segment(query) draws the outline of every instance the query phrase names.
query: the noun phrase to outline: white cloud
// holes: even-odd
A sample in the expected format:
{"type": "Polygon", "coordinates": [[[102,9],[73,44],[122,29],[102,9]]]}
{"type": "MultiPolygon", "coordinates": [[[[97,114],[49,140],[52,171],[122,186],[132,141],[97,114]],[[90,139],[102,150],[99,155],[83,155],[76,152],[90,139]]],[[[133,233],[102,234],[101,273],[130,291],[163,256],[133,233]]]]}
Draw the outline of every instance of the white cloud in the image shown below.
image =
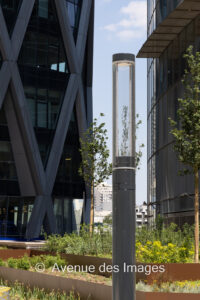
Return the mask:
{"type": "MultiPolygon", "coordinates": [[[[121,8],[120,10],[120,14],[123,15],[122,19],[118,22],[114,24],[109,24],[103,27],[103,29],[104,29],[111,32],[115,32],[115,36],[123,40],[129,40],[135,38],[141,38],[145,36],[146,34],[146,28],[147,10],[147,6],[146,1],[142,0],[143,1],[131,1],[128,5],[121,8]]],[[[111,1],[109,0],[103,0],[106,1],[111,1]]]]}
{"type": "Polygon", "coordinates": [[[110,24],[108,25],[104,26],[106,27],[102,27],[107,30],[112,32],[116,31],[118,26],[116,25],[118,24],[110,24]]]}
{"type": "Polygon", "coordinates": [[[135,30],[123,30],[119,31],[116,35],[122,40],[128,40],[134,38],[139,38],[141,37],[141,33],[139,31],[135,30]]]}

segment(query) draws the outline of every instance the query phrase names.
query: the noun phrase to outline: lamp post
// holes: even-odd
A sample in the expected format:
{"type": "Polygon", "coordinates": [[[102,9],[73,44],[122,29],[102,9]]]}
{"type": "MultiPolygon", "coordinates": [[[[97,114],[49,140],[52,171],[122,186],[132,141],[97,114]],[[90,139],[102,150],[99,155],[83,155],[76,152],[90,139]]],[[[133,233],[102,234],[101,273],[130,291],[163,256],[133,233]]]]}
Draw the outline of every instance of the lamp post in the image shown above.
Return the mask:
{"type": "Polygon", "coordinates": [[[131,268],[135,263],[135,56],[132,54],[119,53],[113,55],[113,266],[117,266],[117,272],[113,271],[113,300],[135,300],[135,274],[131,268]]]}

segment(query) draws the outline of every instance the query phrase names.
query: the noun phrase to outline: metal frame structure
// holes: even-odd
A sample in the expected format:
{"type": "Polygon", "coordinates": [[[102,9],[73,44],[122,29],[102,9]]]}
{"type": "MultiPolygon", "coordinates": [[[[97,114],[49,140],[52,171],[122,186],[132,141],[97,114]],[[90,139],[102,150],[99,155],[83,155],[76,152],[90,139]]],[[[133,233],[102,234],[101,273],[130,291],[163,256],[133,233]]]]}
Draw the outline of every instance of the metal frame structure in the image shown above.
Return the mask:
{"type": "MultiPolygon", "coordinates": [[[[93,32],[94,10],[94,0],[83,0],[76,45],[75,43],[69,22],[67,9],[63,0],[56,0],[55,3],[65,49],[70,69],[70,76],[68,85],[65,94],[53,142],[46,169],[44,170],[30,115],[28,109],[23,87],[19,72],[17,61],[31,15],[35,1],[31,0],[27,1],[23,0],[11,38],[9,36],[1,7],[0,8],[0,50],[2,54],[3,61],[0,73],[0,109],[4,105],[16,167],[22,197],[33,196],[35,197],[34,207],[26,231],[26,239],[38,238],[43,223],[47,233],[56,233],[56,227],[55,218],[53,210],[53,204],[51,195],[55,180],[73,108],[75,104],[80,137],[92,119],[92,84],[93,50],[93,32]],[[87,51],[87,78],[86,86],[83,86],[82,77],[82,73],[85,51],[87,51]],[[87,89],[87,102],[88,104],[87,117],[84,103],[85,99],[83,87],[87,89]]],[[[89,204],[90,200],[87,196],[86,207],[86,223],[89,218],[89,204]]]]}

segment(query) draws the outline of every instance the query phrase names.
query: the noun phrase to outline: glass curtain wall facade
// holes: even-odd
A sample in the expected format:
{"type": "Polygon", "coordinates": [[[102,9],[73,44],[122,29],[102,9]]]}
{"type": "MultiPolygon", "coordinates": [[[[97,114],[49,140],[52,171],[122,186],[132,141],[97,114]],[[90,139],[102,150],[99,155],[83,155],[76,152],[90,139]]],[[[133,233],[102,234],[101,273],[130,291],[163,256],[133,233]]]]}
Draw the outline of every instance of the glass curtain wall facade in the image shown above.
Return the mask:
{"type": "MultiPolygon", "coordinates": [[[[159,58],[147,59],[148,92],[147,106],[148,138],[148,211],[148,221],[149,225],[153,225],[156,215],[160,214],[165,217],[165,223],[174,222],[180,226],[186,222],[193,223],[194,214],[193,210],[194,206],[194,187],[192,175],[183,176],[179,176],[178,171],[182,168],[173,149],[173,140],[170,133],[169,116],[173,119],[177,120],[178,98],[183,95],[183,89],[181,80],[185,67],[185,62],[183,58],[183,54],[189,45],[194,45],[195,52],[200,50],[200,17],[197,17],[185,27],[169,45],[159,58]]],[[[150,0],[148,3],[148,37],[159,24],[181,1],[154,1],[150,0]]]]}
{"type": "MultiPolygon", "coordinates": [[[[7,86],[0,102],[0,238],[32,239],[41,237],[42,232],[63,234],[75,230],[79,230],[83,212],[88,206],[89,196],[86,192],[85,184],[78,171],[81,162],[79,138],[82,131],[92,120],[92,78],[94,1],[70,0],[57,1],[53,0],[31,0],[28,6],[25,0],[18,1],[14,0],[5,1],[0,0],[0,5],[7,28],[6,34],[8,38],[2,41],[12,40],[12,54],[5,52],[6,45],[0,46],[0,78],[2,78],[1,70],[4,65],[4,73],[9,78],[7,82],[1,81],[0,86],[7,86]],[[69,25],[70,32],[61,26],[66,26],[65,17],[69,25]],[[77,53],[71,53],[77,43],[77,53]],[[79,61],[80,66],[75,67],[75,61],[79,61]],[[79,30],[80,19],[83,27],[79,30]],[[24,27],[19,23],[23,21],[24,27]],[[10,73],[10,69],[16,70],[10,73]]],[[[84,216],[89,213],[84,211],[84,216]]]]}

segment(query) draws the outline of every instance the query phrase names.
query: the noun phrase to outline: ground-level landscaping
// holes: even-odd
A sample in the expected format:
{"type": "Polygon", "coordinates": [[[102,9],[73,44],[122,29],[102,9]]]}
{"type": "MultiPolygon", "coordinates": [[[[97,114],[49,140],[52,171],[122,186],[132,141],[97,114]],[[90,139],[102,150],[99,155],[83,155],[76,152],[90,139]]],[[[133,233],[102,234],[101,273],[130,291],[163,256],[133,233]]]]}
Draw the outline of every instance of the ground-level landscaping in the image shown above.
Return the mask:
{"type": "MultiPolygon", "coordinates": [[[[0,249],[0,279],[9,281],[8,285],[11,286],[11,299],[39,299],[96,300],[112,300],[112,272],[103,271],[99,272],[99,267],[103,265],[107,266],[112,265],[112,234],[109,226],[101,226],[95,229],[92,235],[90,234],[87,226],[83,226],[79,233],[66,234],[62,237],[57,235],[53,235],[46,238],[46,244],[42,251],[30,250],[24,250],[0,249]],[[86,267],[95,266],[94,271],[86,267]],[[20,283],[15,283],[17,277],[20,283]],[[76,266],[81,269],[72,269],[76,266]],[[76,291],[74,295],[72,291],[76,291]]],[[[149,230],[146,228],[137,229],[136,234],[136,259],[139,265],[143,266],[142,274],[136,273],[137,287],[137,300],[155,300],[159,297],[163,299],[179,300],[196,300],[200,291],[200,264],[193,264],[194,250],[194,245],[193,227],[185,224],[181,231],[175,224],[171,224],[168,228],[164,226],[149,230]],[[161,274],[149,272],[152,268],[153,264],[162,265],[166,271],[161,274]]]]}
{"type": "MultiPolygon", "coordinates": [[[[9,258],[5,260],[0,260],[0,278],[5,282],[7,279],[7,286],[11,287],[10,295],[12,299],[30,299],[34,300],[39,299],[56,299],[60,300],[64,299],[71,300],[86,300],[90,299],[97,300],[112,300],[112,281],[111,277],[102,276],[86,272],[73,271],[67,260],[59,255],[48,255],[44,254],[36,256],[29,256],[26,254],[20,258],[9,258]],[[15,282],[18,277],[18,283],[15,282]]],[[[164,266],[169,268],[167,275],[162,278],[159,275],[157,279],[152,279],[149,285],[149,281],[144,279],[136,283],[137,296],[137,300],[154,300],[160,295],[164,300],[167,295],[175,300],[179,300],[181,293],[185,300],[197,300],[196,296],[200,293],[200,273],[198,269],[197,272],[199,280],[173,280],[173,270],[176,270],[175,278],[179,277],[181,269],[177,272],[177,268],[198,268],[197,264],[168,264],[164,266]],[[171,276],[172,280],[167,281],[171,276]],[[171,274],[169,271],[171,266],[171,274]]],[[[188,278],[192,274],[191,269],[188,278]]]]}
{"type": "Polygon", "coordinates": [[[200,280],[196,281],[184,281],[164,282],[160,282],[154,281],[154,283],[150,285],[149,285],[142,281],[137,284],[137,290],[147,292],[154,292],[173,293],[191,293],[200,294],[200,280]]]}
{"type": "MultiPolygon", "coordinates": [[[[164,226],[160,227],[158,226],[150,230],[145,227],[136,229],[136,261],[143,263],[192,263],[194,259],[194,227],[187,224],[183,226],[182,230],[178,229],[177,225],[173,224],[167,227],[164,226]]],[[[90,255],[98,257],[111,258],[112,256],[112,234],[109,226],[100,226],[95,229],[92,236],[90,234],[87,226],[83,226],[81,229],[79,234],[74,233],[70,234],[65,234],[63,237],[58,235],[53,235],[46,238],[46,242],[44,249],[50,252],[54,252],[79,255],[90,255]]]]}
{"type": "Polygon", "coordinates": [[[44,289],[34,288],[31,289],[30,287],[26,286],[22,283],[17,282],[11,285],[7,282],[5,281],[1,281],[1,285],[7,286],[10,287],[9,296],[10,294],[10,300],[80,300],[80,296],[72,291],[68,296],[67,293],[63,292],[57,292],[53,291],[49,292],[44,291],[44,289]]]}

